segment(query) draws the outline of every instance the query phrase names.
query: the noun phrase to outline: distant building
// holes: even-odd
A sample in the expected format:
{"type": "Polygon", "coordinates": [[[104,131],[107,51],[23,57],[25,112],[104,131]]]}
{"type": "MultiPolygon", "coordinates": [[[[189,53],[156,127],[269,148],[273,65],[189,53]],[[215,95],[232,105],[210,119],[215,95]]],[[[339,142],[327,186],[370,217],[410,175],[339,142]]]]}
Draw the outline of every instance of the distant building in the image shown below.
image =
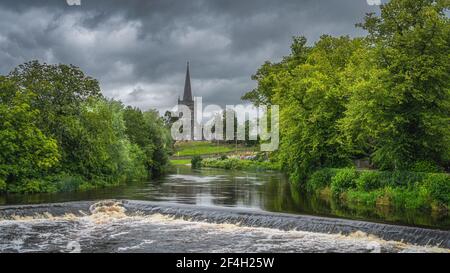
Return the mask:
{"type": "Polygon", "coordinates": [[[189,66],[189,62],[187,62],[187,68],[185,82],[183,97],[183,99],[178,98],[178,105],[184,105],[188,107],[190,109],[191,113],[191,132],[190,139],[194,141],[194,114],[195,108],[191,87],[190,77],[189,66]]]}

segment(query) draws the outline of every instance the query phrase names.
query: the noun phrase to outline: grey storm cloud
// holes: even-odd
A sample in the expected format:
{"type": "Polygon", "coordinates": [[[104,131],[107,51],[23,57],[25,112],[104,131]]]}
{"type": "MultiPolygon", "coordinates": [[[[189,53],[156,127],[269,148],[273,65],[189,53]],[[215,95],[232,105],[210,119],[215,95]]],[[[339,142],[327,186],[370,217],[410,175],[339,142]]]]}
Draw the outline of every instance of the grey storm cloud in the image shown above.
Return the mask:
{"type": "Polygon", "coordinates": [[[70,63],[79,67],[88,74],[98,79],[105,95],[144,109],[154,108],[163,111],[172,107],[183,90],[186,61],[190,61],[193,92],[195,96],[202,96],[204,104],[212,103],[221,105],[241,103],[240,97],[256,85],[249,77],[267,60],[276,62],[289,53],[292,36],[301,35],[306,36],[310,42],[316,41],[322,34],[359,36],[364,33],[354,24],[362,21],[365,13],[378,11],[378,7],[368,5],[367,0],[245,0],[241,1],[219,0],[195,0],[185,1],[163,0],[157,1],[81,0],[81,6],[69,6],[65,0],[40,1],[36,0],[0,0],[0,74],[5,74],[21,63],[35,59],[49,63],[70,63]]]}

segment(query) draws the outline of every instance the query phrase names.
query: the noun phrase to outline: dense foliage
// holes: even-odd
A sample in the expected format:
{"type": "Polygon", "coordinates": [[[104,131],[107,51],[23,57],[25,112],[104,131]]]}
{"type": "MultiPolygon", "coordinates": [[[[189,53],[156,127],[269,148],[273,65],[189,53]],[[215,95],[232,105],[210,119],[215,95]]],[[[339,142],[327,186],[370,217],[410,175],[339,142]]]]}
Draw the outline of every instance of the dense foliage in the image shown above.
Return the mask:
{"type": "Polygon", "coordinates": [[[381,171],[367,170],[359,171],[352,168],[333,169],[325,168],[313,173],[306,181],[306,189],[310,192],[314,193],[323,191],[329,189],[333,196],[349,203],[357,203],[371,207],[378,205],[390,206],[402,209],[425,209],[434,208],[439,209],[450,209],[450,175],[443,173],[432,173],[401,171],[381,171]]]}
{"type": "Polygon", "coordinates": [[[143,112],[129,107],[125,108],[120,102],[106,99],[101,95],[98,81],[87,76],[77,67],[65,65],[49,65],[33,61],[19,66],[6,76],[0,76],[0,191],[32,193],[82,189],[100,186],[114,185],[125,181],[142,179],[150,175],[158,175],[162,173],[167,162],[167,150],[170,146],[170,136],[161,118],[153,111],[143,112]]]}
{"type": "MultiPolygon", "coordinates": [[[[271,156],[289,172],[293,181],[304,181],[316,170],[326,167],[343,167],[352,165],[355,159],[369,159],[375,168],[392,171],[415,170],[433,172],[450,169],[450,24],[446,12],[450,6],[449,1],[429,0],[392,0],[381,6],[380,16],[368,14],[362,26],[369,35],[359,38],[322,36],[314,45],[309,46],[304,37],[294,37],[291,54],[278,63],[266,62],[253,77],[259,85],[242,98],[257,104],[280,104],[280,150],[271,156]]],[[[334,184],[336,190],[353,183],[353,177],[349,171],[338,175],[334,184]]],[[[365,187],[372,188],[372,177],[361,178],[368,183],[365,187]]],[[[329,176],[323,173],[316,178],[329,176]]]]}
{"type": "Polygon", "coordinates": [[[202,162],[203,160],[201,156],[197,155],[196,155],[192,157],[191,162],[191,168],[194,169],[198,169],[202,166],[202,162]]]}

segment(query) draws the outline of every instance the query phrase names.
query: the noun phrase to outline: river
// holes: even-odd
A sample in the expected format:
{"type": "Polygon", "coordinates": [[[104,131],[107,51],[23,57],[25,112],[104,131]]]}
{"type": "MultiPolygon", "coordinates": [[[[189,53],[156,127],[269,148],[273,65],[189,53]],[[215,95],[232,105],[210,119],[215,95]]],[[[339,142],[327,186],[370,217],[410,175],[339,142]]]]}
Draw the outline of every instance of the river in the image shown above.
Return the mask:
{"type": "Polygon", "coordinates": [[[83,192],[27,195],[4,195],[0,197],[0,252],[245,252],[447,252],[450,247],[450,220],[448,216],[436,215],[419,211],[394,211],[386,209],[367,209],[355,207],[349,208],[328,199],[305,194],[294,189],[282,173],[272,172],[233,171],[216,169],[193,170],[185,166],[177,166],[168,174],[157,180],[83,192]],[[120,201],[101,201],[106,199],[124,200],[120,201]]]}

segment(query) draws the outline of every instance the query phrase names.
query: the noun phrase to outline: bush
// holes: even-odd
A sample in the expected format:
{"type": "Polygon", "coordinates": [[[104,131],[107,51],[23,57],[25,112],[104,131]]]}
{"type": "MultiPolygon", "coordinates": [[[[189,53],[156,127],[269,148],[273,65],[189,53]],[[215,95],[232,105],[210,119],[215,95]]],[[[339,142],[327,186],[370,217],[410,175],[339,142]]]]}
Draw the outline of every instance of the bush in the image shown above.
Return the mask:
{"type": "Polygon", "coordinates": [[[212,159],[205,159],[201,162],[203,167],[217,168],[235,170],[257,170],[255,171],[264,170],[280,170],[279,164],[267,161],[262,162],[251,160],[242,160],[234,158],[224,159],[226,160],[212,159]]]}
{"type": "Polygon", "coordinates": [[[326,187],[330,186],[333,197],[339,197],[345,202],[368,206],[373,206],[383,203],[389,206],[400,209],[430,209],[436,207],[446,209],[450,209],[450,175],[442,173],[431,173],[404,171],[357,171],[351,168],[341,169],[328,169],[319,170],[313,173],[308,179],[305,186],[307,191],[312,192],[317,192],[326,187]]]}
{"type": "Polygon", "coordinates": [[[428,193],[425,187],[421,186],[421,187],[400,188],[388,187],[385,190],[385,195],[389,200],[392,205],[397,208],[404,209],[427,209],[431,207],[431,202],[430,202],[428,193]]]}
{"type": "Polygon", "coordinates": [[[335,196],[339,196],[341,193],[349,189],[357,187],[356,186],[356,179],[358,175],[357,171],[354,169],[350,168],[346,168],[338,171],[334,177],[332,178],[331,187],[332,194],[335,196]]]}
{"type": "Polygon", "coordinates": [[[378,198],[382,196],[382,192],[380,190],[367,192],[368,191],[364,191],[351,189],[347,191],[345,195],[346,199],[349,203],[354,203],[374,207],[377,203],[378,198]]]}
{"type": "Polygon", "coordinates": [[[442,170],[436,163],[429,161],[418,161],[412,166],[411,171],[418,172],[423,172],[434,173],[441,172],[442,170]]]}
{"type": "Polygon", "coordinates": [[[379,172],[371,171],[362,171],[356,181],[356,185],[359,190],[364,191],[371,191],[377,189],[382,188],[385,183],[385,182],[379,172]]]}
{"type": "Polygon", "coordinates": [[[426,178],[427,174],[425,173],[414,172],[408,171],[397,171],[391,172],[385,171],[387,172],[382,172],[381,177],[382,180],[389,185],[393,187],[413,187],[418,185],[419,184],[426,178]]]}
{"type": "Polygon", "coordinates": [[[261,161],[260,162],[268,160],[268,157],[266,152],[258,152],[255,157],[256,162],[257,161],[261,161]]]}
{"type": "Polygon", "coordinates": [[[450,206],[450,176],[446,174],[429,174],[425,181],[424,182],[425,185],[428,189],[431,197],[435,200],[442,204],[449,206],[450,206]]]}
{"type": "Polygon", "coordinates": [[[64,192],[74,191],[78,190],[80,186],[84,183],[86,183],[82,177],[78,175],[62,174],[58,174],[60,175],[51,176],[50,181],[56,184],[59,191],[64,192]]]}
{"type": "Polygon", "coordinates": [[[330,186],[332,178],[336,173],[337,172],[333,169],[326,168],[317,171],[312,174],[306,182],[306,190],[309,192],[314,192],[318,190],[322,189],[328,186],[330,186]]]}
{"type": "Polygon", "coordinates": [[[23,179],[20,183],[16,184],[13,184],[9,185],[8,190],[13,193],[22,193],[26,194],[41,193],[53,193],[57,191],[57,189],[55,185],[48,181],[37,179],[23,179]]]}
{"type": "Polygon", "coordinates": [[[242,168],[242,164],[240,164],[239,159],[233,159],[235,158],[224,161],[225,163],[225,169],[240,169],[242,168]]]}
{"type": "Polygon", "coordinates": [[[228,158],[228,156],[226,155],[222,155],[220,158],[220,160],[227,160],[228,158]]]}
{"type": "Polygon", "coordinates": [[[91,190],[97,187],[93,184],[85,181],[83,182],[79,185],[78,191],[84,191],[91,190]]]}
{"type": "Polygon", "coordinates": [[[202,157],[197,155],[198,156],[194,156],[191,161],[191,166],[193,169],[197,169],[201,168],[202,164],[202,157]]]}

